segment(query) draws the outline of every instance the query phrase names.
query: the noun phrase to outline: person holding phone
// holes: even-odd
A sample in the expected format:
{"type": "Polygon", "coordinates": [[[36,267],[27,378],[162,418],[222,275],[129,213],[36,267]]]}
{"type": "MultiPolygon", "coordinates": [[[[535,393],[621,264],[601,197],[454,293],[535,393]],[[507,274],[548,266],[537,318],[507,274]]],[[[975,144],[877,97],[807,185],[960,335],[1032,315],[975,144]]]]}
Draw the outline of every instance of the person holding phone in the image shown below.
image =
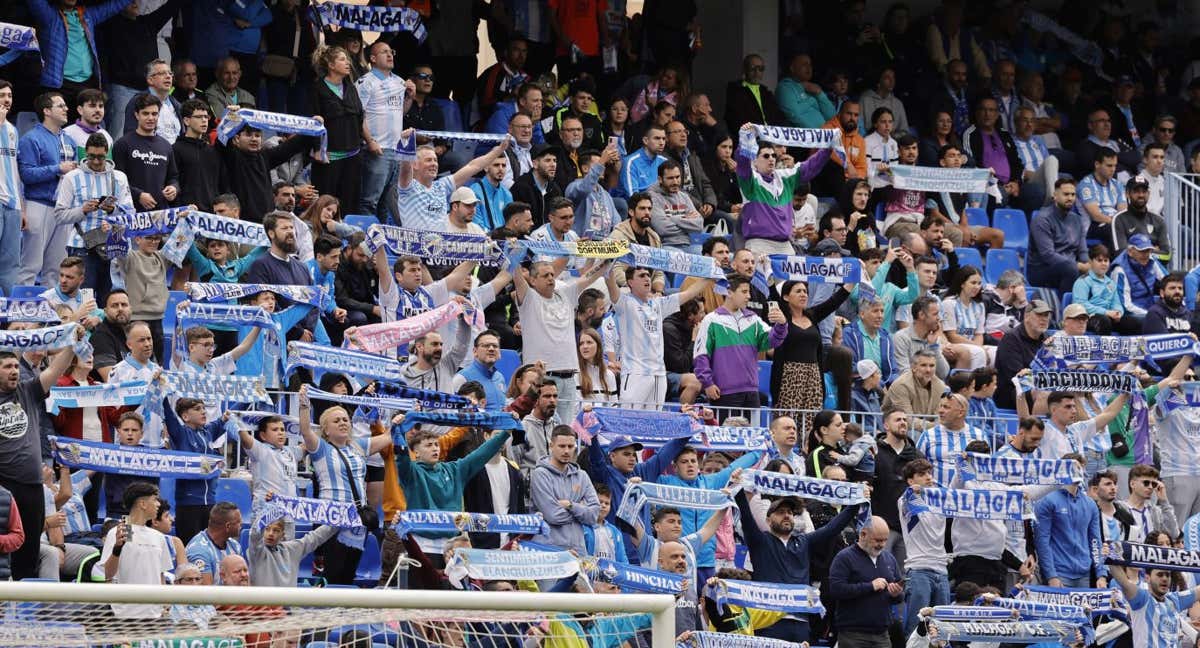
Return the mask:
{"type": "Polygon", "coordinates": [[[85,286],[100,294],[107,294],[112,287],[107,259],[104,250],[107,234],[102,228],[106,217],[116,212],[118,207],[130,213],[136,211],[132,199],[128,177],[124,172],[116,169],[113,161],[109,158],[109,140],[104,133],[94,133],[86,140],[82,165],[66,174],[58,186],[54,210],[56,222],[73,227],[67,246],[86,249],[84,273],[85,286]]]}

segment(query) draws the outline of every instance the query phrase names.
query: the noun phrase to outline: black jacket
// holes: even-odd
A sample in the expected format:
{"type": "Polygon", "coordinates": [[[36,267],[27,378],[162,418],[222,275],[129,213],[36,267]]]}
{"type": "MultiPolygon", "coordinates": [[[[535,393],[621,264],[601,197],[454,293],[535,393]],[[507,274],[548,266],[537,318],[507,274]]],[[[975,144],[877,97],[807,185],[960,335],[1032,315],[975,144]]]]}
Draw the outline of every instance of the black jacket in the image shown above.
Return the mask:
{"type": "Polygon", "coordinates": [[[692,327],[687,321],[682,312],[678,311],[663,319],[663,330],[664,360],[667,371],[681,374],[693,372],[693,358],[692,327]]]}
{"type": "Polygon", "coordinates": [[[913,441],[909,437],[900,452],[896,452],[886,441],[886,432],[876,436],[878,449],[875,459],[876,464],[871,501],[872,513],[885,519],[892,530],[901,530],[898,509],[898,500],[908,487],[901,474],[904,465],[919,457],[913,441]]]}
{"type": "Polygon", "coordinates": [[[370,263],[362,269],[356,269],[348,262],[342,261],[335,274],[335,293],[337,306],[347,310],[360,312],[367,316],[369,321],[376,323],[380,321],[373,311],[378,290],[378,278],[370,263]]]}
{"type": "Polygon", "coordinates": [[[727,86],[725,117],[728,133],[737,133],[742,125],[746,123],[780,125],[789,123],[778,105],[777,99],[773,93],[765,84],[760,86],[761,107],[749,89],[744,86],[741,80],[729,82],[727,86]]]}
{"type": "Polygon", "coordinates": [[[240,219],[261,224],[264,215],[274,209],[274,203],[270,170],[297,154],[305,152],[319,145],[316,138],[305,136],[293,136],[272,149],[261,149],[256,152],[244,152],[232,144],[232,138],[228,146],[220,143],[216,147],[222,163],[221,193],[234,193],[238,198],[241,206],[240,219]]]}
{"type": "MultiPolygon", "coordinates": [[[[1010,171],[1009,176],[1010,180],[1021,181],[1024,167],[1011,135],[1006,131],[997,129],[996,133],[999,137],[1004,148],[1010,171]]],[[[981,132],[975,126],[971,126],[963,133],[965,152],[977,168],[983,168],[983,140],[981,132]]]]}
{"type": "Polygon", "coordinates": [[[205,140],[187,137],[182,135],[176,141],[173,146],[180,179],[180,192],[177,203],[184,205],[196,204],[202,211],[211,211],[211,199],[218,195],[221,184],[220,174],[222,169],[219,155],[216,149],[205,140]]]}
{"type": "Polygon", "coordinates": [[[545,195],[539,190],[533,178],[532,170],[516,178],[511,190],[514,200],[525,202],[530,205],[535,229],[546,223],[547,215],[547,205],[553,197],[563,197],[563,192],[554,179],[548,181],[545,195]]]}
{"type": "Polygon", "coordinates": [[[169,0],[164,5],[150,13],[131,19],[120,13],[98,27],[96,37],[105,56],[101,57],[105,80],[132,88],[146,88],[146,65],[158,57],[157,32],[174,17],[182,4],[182,0],[169,0]]]}
{"type": "MultiPolygon", "coordinates": [[[[464,507],[467,512],[495,514],[492,496],[492,487],[487,468],[481,470],[467,482],[463,495],[464,507]]],[[[522,474],[519,469],[506,459],[502,459],[507,470],[509,481],[508,514],[526,514],[525,501],[528,490],[522,474]]],[[[472,548],[500,549],[500,533],[470,533],[472,548]]]]}
{"type": "Polygon", "coordinates": [[[360,149],[362,142],[363,107],[355,84],[347,77],[343,82],[343,96],[338,97],[323,80],[315,83],[312,98],[312,114],[322,116],[328,136],[328,150],[345,152],[360,149]]]}
{"type": "Polygon", "coordinates": [[[607,143],[605,139],[604,127],[599,118],[589,113],[578,114],[568,105],[557,109],[555,116],[555,126],[554,139],[558,142],[562,142],[558,135],[558,130],[564,117],[571,116],[579,118],[583,124],[584,136],[580,149],[593,149],[600,151],[604,149],[607,143]]]}

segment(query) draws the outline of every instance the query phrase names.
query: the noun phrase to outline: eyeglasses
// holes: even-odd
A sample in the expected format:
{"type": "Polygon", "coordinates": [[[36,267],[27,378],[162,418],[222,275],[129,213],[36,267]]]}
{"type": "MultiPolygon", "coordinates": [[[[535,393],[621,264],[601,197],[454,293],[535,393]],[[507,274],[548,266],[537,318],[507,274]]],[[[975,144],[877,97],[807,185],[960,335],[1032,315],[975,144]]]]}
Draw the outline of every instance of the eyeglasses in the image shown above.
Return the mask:
{"type": "Polygon", "coordinates": [[[1157,482],[1153,480],[1149,479],[1142,479],[1141,482],[1142,486],[1150,488],[1157,488],[1157,482]]]}
{"type": "Polygon", "coordinates": [[[1166,133],[1172,133],[1176,132],[1176,129],[1172,127],[1160,127],[1157,129],[1161,132],[1166,133]]]}
{"type": "Polygon", "coordinates": [[[761,72],[765,71],[765,65],[753,65],[749,66],[749,70],[753,72],[761,72]]]}
{"type": "Polygon", "coordinates": [[[173,76],[173,72],[169,70],[160,71],[150,74],[151,77],[164,76],[173,76]]]}
{"type": "Polygon", "coordinates": [[[91,161],[102,161],[107,159],[107,154],[86,154],[84,159],[91,161]]]}

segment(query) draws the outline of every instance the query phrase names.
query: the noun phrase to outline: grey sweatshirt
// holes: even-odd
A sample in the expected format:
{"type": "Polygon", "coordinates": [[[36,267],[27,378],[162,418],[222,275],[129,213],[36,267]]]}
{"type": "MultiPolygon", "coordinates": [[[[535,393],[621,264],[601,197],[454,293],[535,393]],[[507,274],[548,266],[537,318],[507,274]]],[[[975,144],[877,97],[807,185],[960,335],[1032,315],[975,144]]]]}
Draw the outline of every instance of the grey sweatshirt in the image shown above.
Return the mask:
{"type": "Polygon", "coordinates": [[[551,530],[547,535],[539,535],[534,540],[570,550],[575,550],[583,556],[586,552],[583,525],[593,525],[597,522],[600,505],[594,488],[587,474],[580,469],[576,463],[569,464],[561,471],[552,466],[548,456],[540,459],[532,472],[530,490],[533,505],[542,515],[551,530]],[[560,505],[560,499],[572,502],[568,509],[560,505]]]}
{"type": "Polygon", "coordinates": [[[703,231],[704,223],[690,197],[682,191],[668,194],[660,183],[656,183],[648,189],[652,201],[651,228],[660,235],[663,246],[687,246],[691,244],[690,234],[703,231]],[[691,218],[687,217],[695,211],[697,217],[691,218]]]}
{"type": "Polygon", "coordinates": [[[314,529],[301,538],[282,542],[273,547],[267,547],[263,541],[263,532],[256,528],[252,529],[249,545],[246,549],[252,586],[297,587],[299,565],[302,558],[336,535],[341,529],[326,525],[314,529]]]}

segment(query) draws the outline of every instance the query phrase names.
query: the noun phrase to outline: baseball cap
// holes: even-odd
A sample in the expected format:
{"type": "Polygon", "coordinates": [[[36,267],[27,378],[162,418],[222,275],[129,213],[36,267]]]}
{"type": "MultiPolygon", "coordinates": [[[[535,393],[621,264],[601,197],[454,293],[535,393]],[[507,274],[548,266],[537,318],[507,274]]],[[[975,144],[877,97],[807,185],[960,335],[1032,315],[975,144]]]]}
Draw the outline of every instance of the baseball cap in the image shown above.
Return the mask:
{"type": "Polygon", "coordinates": [[[856,372],[860,378],[865,379],[879,372],[880,370],[878,366],[873,360],[864,358],[856,363],[856,372]]]}
{"type": "Polygon", "coordinates": [[[640,443],[633,441],[632,438],[626,435],[619,435],[614,438],[608,446],[608,451],[610,452],[632,446],[637,451],[641,451],[644,446],[640,443]]]}
{"type": "Polygon", "coordinates": [[[534,146],[531,150],[531,159],[537,159],[547,154],[552,154],[557,155],[561,152],[561,148],[555,145],[542,143],[544,144],[534,146]]]}
{"type": "Polygon", "coordinates": [[[1088,315],[1086,309],[1083,305],[1076,303],[1072,303],[1065,308],[1063,315],[1063,319],[1074,319],[1080,317],[1087,317],[1088,315]]]}
{"type": "Polygon", "coordinates": [[[779,508],[783,506],[789,507],[793,512],[802,511],[803,507],[800,500],[793,496],[785,496],[772,500],[767,511],[768,515],[774,512],[779,508]]]}
{"type": "Polygon", "coordinates": [[[1149,190],[1149,184],[1147,180],[1139,176],[1133,176],[1126,182],[1126,192],[1136,189],[1149,190]]]}
{"type": "Polygon", "coordinates": [[[1049,304],[1043,300],[1035,299],[1030,302],[1030,311],[1036,314],[1046,314],[1052,312],[1053,310],[1049,304]]]}
{"type": "Polygon", "coordinates": [[[452,204],[457,202],[467,204],[474,204],[478,202],[477,196],[475,194],[470,188],[465,186],[456,188],[452,193],[449,202],[452,204]]]}
{"type": "Polygon", "coordinates": [[[834,239],[828,237],[823,239],[813,248],[813,252],[817,255],[822,256],[835,253],[839,253],[843,256],[847,257],[852,256],[851,252],[844,248],[834,239]]]}
{"type": "Polygon", "coordinates": [[[1138,250],[1152,250],[1156,247],[1149,237],[1149,236],[1143,233],[1139,233],[1129,236],[1128,245],[1138,250]]]}

